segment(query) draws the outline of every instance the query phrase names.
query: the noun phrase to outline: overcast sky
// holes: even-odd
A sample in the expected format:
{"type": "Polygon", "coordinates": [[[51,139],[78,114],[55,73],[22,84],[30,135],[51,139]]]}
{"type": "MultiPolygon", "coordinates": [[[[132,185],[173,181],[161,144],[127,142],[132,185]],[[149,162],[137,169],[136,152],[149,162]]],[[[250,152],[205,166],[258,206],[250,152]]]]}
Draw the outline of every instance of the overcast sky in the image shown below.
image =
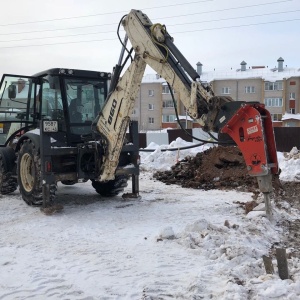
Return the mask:
{"type": "MultiPolygon", "coordinates": [[[[150,1],[140,0],[112,0],[108,1],[90,0],[53,0],[49,1],[31,0],[16,0],[12,1],[2,0],[1,4],[0,37],[0,74],[7,73],[25,75],[30,75],[49,68],[58,67],[96,70],[110,72],[118,60],[121,47],[117,37],[117,27],[120,19],[132,9],[141,9],[150,19],[154,23],[158,22],[166,25],[168,31],[174,38],[174,43],[194,67],[199,60],[203,65],[203,71],[231,69],[238,69],[243,60],[247,62],[247,68],[257,64],[272,67],[276,66],[278,57],[284,57],[284,66],[300,68],[300,41],[299,36],[300,14],[300,0],[201,0],[197,1],[181,0],[154,0],[150,1]]],[[[151,69],[147,69],[147,73],[155,73],[151,69]]]]}

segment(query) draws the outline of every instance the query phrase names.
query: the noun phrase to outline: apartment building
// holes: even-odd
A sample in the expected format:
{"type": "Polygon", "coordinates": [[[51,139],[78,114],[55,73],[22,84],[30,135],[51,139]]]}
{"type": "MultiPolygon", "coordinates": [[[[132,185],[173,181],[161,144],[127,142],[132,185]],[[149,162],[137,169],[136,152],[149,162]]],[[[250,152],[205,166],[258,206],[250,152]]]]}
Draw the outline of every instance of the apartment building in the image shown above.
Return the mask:
{"type": "MultiPolygon", "coordinates": [[[[176,116],[173,99],[169,88],[165,80],[156,74],[149,74],[144,76],[140,89],[131,118],[138,121],[140,131],[160,130],[166,128],[177,128],[178,124],[176,120],[176,116]]],[[[173,90],[173,93],[177,107],[178,113],[181,115],[184,110],[184,108],[178,100],[178,96],[173,90]]],[[[190,125],[193,121],[187,116],[190,125]]]]}
{"type": "MultiPolygon", "coordinates": [[[[284,60],[280,57],[277,61],[276,65],[273,69],[266,66],[247,66],[246,62],[242,61],[238,69],[220,70],[216,70],[208,72],[203,72],[201,63],[197,63],[197,71],[200,76],[201,81],[211,84],[214,91],[217,96],[228,96],[237,101],[245,101],[249,102],[256,101],[264,103],[271,114],[274,127],[286,126],[295,127],[300,127],[300,106],[299,102],[300,94],[300,68],[289,68],[284,64],[284,60]]],[[[175,112],[174,105],[169,88],[165,80],[154,74],[145,76],[142,82],[140,92],[137,98],[132,118],[139,121],[140,130],[144,131],[155,130],[159,130],[165,128],[179,128],[175,112]]],[[[175,99],[180,121],[184,128],[188,128],[199,127],[199,124],[186,115],[185,109],[180,101],[178,101],[178,95],[174,93],[175,99]]]]}
{"type": "Polygon", "coordinates": [[[198,68],[198,72],[202,81],[210,82],[216,95],[221,96],[229,96],[233,99],[239,101],[258,101],[265,104],[267,109],[271,114],[274,127],[288,126],[292,127],[296,127],[300,126],[300,108],[299,104],[300,90],[300,68],[289,68],[284,65],[284,61],[281,57],[277,60],[277,64],[273,69],[266,66],[252,66],[248,67],[246,62],[242,61],[239,68],[235,70],[204,72],[198,68]]]}

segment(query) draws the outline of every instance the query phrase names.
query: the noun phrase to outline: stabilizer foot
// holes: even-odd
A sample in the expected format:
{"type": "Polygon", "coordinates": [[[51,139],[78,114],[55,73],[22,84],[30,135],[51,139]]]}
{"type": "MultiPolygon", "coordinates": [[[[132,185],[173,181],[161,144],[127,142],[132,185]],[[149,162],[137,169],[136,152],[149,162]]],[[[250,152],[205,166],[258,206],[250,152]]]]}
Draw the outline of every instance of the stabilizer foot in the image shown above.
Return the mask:
{"type": "Polygon", "coordinates": [[[126,200],[131,199],[140,200],[142,197],[137,193],[124,193],[122,196],[123,199],[126,200]]]}
{"type": "Polygon", "coordinates": [[[64,208],[63,205],[59,204],[51,204],[53,205],[49,205],[45,207],[41,207],[40,209],[42,213],[43,212],[46,215],[53,215],[53,214],[61,212],[63,209],[64,208]]]}

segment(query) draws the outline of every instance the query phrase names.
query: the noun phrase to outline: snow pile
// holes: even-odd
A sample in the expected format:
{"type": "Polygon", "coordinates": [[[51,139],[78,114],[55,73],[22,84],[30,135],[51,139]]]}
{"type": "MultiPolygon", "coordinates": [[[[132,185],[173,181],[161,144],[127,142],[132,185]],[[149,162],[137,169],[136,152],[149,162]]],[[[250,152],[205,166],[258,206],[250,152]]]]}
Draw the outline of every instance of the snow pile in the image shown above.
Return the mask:
{"type": "Polygon", "coordinates": [[[283,156],[288,160],[293,158],[294,159],[299,159],[300,157],[300,153],[298,149],[296,148],[298,147],[293,147],[291,151],[289,152],[285,152],[284,151],[283,156]]]}
{"type": "MultiPolygon", "coordinates": [[[[271,275],[265,275],[263,271],[264,267],[261,257],[267,254],[273,243],[277,241],[278,235],[274,226],[265,218],[257,218],[251,221],[245,220],[240,224],[231,224],[227,221],[227,226],[221,225],[215,225],[206,219],[201,219],[186,226],[184,230],[178,236],[177,242],[184,247],[190,249],[197,255],[201,255],[203,260],[206,261],[205,267],[198,274],[196,283],[199,300],[207,294],[216,299],[248,299],[249,290],[252,290],[252,297],[273,296],[273,282],[267,279],[271,275]],[[205,283],[210,282],[209,286],[204,287],[205,283]],[[271,291],[264,292],[269,287],[271,291]],[[211,278],[216,274],[218,278],[211,278]],[[217,290],[214,286],[218,286],[217,290]]],[[[284,289],[280,292],[280,296],[288,296],[290,285],[295,283],[291,282],[284,284],[284,289]]],[[[275,275],[272,280],[279,281],[275,275]]]]}
{"type": "Polygon", "coordinates": [[[159,171],[170,170],[173,165],[177,162],[183,159],[187,156],[194,156],[198,153],[207,150],[212,144],[207,144],[183,150],[180,150],[180,148],[193,146],[198,145],[191,142],[187,142],[179,137],[168,145],[158,145],[152,142],[148,145],[147,150],[152,149],[155,151],[151,152],[143,152],[142,148],[140,153],[141,159],[141,170],[146,171],[152,171],[154,170],[159,171]],[[163,151],[163,150],[173,149],[168,151],[163,151]]]}
{"type": "Polygon", "coordinates": [[[299,150],[295,147],[293,147],[291,151],[287,153],[283,153],[279,152],[277,153],[279,165],[280,170],[281,168],[280,179],[283,181],[300,181],[300,154],[299,150]]]}

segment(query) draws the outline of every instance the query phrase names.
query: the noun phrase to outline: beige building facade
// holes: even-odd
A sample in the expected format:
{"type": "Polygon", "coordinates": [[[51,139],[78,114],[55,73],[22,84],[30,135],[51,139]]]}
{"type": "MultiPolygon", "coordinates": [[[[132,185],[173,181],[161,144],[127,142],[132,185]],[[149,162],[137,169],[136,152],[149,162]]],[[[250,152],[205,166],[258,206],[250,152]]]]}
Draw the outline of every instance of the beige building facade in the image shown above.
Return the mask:
{"type": "MultiPolygon", "coordinates": [[[[259,102],[264,103],[267,109],[271,114],[274,127],[286,126],[289,127],[300,127],[300,106],[299,102],[300,92],[300,68],[290,68],[284,67],[284,60],[280,57],[277,61],[277,67],[269,68],[266,66],[253,66],[247,67],[247,63],[243,61],[238,69],[207,72],[203,72],[201,63],[197,63],[197,71],[200,76],[200,80],[211,85],[216,96],[229,96],[235,101],[259,102]]],[[[139,121],[140,131],[159,130],[166,128],[179,128],[176,118],[173,102],[169,88],[165,80],[161,78],[156,74],[144,76],[141,86],[140,92],[137,98],[132,118],[139,121]]],[[[178,95],[174,93],[176,104],[182,125],[186,128],[199,127],[198,123],[193,122],[185,113],[185,109],[179,100],[178,95]]]]}
{"type": "Polygon", "coordinates": [[[280,57],[277,61],[277,67],[269,68],[266,66],[255,66],[247,67],[247,63],[243,61],[240,65],[239,69],[221,73],[216,71],[204,73],[201,79],[206,77],[206,81],[210,82],[216,95],[221,96],[230,96],[233,100],[250,102],[257,101],[265,104],[266,108],[271,114],[274,128],[283,126],[290,127],[296,127],[300,126],[300,108],[299,104],[300,90],[300,68],[289,68],[283,64],[284,60],[280,57]]]}
{"type": "MultiPolygon", "coordinates": [[[[139,93],[137,97],[131,120],[137,120],[139,124],[139,131],[146,131],[159,130],[167,128],[177,128],[178,124],[176,120],[176,115],[174,107],[174,102],[169,88],[165,80],[154,74],[149,74],[144,77],[141,86],[139,93]]],[[[173,93],[179,114],[181,115],[183,108],[178,100],[178,96],[173,90],[173,93]]]]}

